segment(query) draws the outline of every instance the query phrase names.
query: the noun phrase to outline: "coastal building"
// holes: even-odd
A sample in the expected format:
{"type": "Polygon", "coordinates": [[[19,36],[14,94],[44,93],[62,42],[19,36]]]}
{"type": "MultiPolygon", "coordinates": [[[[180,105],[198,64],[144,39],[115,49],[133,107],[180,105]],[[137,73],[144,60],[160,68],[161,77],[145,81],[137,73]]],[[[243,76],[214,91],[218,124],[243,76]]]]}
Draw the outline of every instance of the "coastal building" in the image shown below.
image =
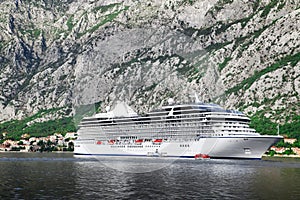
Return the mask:
{"type": "Polygon", "coordinates": [[[73,142],[74,136],[77,134],[73,133],[69,133],[68,138],[64,138],[62,134],[56,133],[56,134],[45,137],[29,137],[28,139],[29,134],[25,135],[22,135],[21,139],[18,141],[9,140],[5,140],[1,145],[0,143],[0,151],[15,151],[26,152],[47,151],[70,151],[74,145],[74,140],[73,142]]]}
{"type": "Polygon", "coordinates": [[[297,155],[300,155],[300,148],[298,147],[293,147],[291,148],[293,152],[297,155]]]}
{"type": "Polygon", "coordinates": [[[277,153],[281,154],[285,152],[286,150],[286,148],[284,147],[279,147],[273,146],[269,149],[275,151],[277,153]]]}
{"type": "Polygon", "coordinates": [[[36,141],[36,137],[33,137],[29,138],[29,140],[30,144],[31,142],[35,142],[36,141]]]}
{"type": "Polygon", "coordinates": [[[30,141],[29,140],[21,139],[20,142],[22,142],[23,145],[30,145],[30,141]]]}
{"type": "Polygon", "coordinates": [[[66,139],[70,138],[71,139],[75,139],[77,136],[76,132],[67,132],[64,138],[66,139]]]}
{"type": "Polygon", "coordinates": [[[49,135],[49,140],[53,143],[55,143],[57,140],[57,136],[53,135],[51,135],[50,137],[49,135]]]}
{"type": "Polygon", "coordinates": [[[284,138],[284,143],[294,144],[295,143],[297,139],[293,138],[284,138]]]}
{"type": "Polygon", "coordinates": [[[30,135],[26,133],[27,134],[23,134],[22,133],[21,138],[26,139],[30,138],[30,135]]]}

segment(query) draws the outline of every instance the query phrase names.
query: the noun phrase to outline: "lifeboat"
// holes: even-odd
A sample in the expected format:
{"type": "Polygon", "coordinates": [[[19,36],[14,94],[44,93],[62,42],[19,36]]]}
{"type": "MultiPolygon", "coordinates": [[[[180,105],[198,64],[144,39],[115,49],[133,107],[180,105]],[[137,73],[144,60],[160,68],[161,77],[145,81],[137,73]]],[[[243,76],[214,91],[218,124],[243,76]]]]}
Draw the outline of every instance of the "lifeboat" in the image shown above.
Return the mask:
{"type": "Polygon", "coordinates": [[[210,159],[210,156],[207,154],[195,154],[194,158],[197,159],[210,159]]]}
{"type": "Polygon", "coordinates": [[[142,143],[143,141],[143,139],[139,139],[135,140],[135,143],[142,143]]]}
{"type": "Polygon", "coordinates": [[[115,140],[109,140],[108,144],[109,143],[110,144],[114,144],[115,142],[115,140]]]}
{"type": "Polygon", "coordinates": [[[101,145],[103,143],[101,141],[97,141],[96,143],[97,145],[101,145]]]}
{"type": "Polygon", "coordinates": [[[162,139],[156,139],[152,142],[157,143],[162,143],[162,139]]]}

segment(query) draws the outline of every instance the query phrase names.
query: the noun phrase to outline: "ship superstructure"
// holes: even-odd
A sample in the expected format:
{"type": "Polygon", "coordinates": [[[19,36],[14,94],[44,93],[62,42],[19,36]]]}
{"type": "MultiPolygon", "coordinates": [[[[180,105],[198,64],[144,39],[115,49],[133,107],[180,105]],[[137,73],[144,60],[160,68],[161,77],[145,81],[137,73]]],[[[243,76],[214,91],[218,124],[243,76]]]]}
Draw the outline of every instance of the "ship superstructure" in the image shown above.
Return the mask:
{"type": "Polygon", "coordinates": [[[74,153],[78,155],[121,156],[155,156],[178,157],[194,157],[198,155],[205,155],[211,158],[249,158],[260,159],[263,153],[272,145],[281,139],[281,136],[269,136],[261,135],[249,126],[250,119],[241,112],[232,110],[227,110],[215,104],[207,104],[198,102],[187,104],[172,104],[139,116],[127,105],[122,101],[111,111],[97,114],[92,117],[86,117],[80,122],[78,133],[78,139],[75,143],[75,148],[74,153]]]}

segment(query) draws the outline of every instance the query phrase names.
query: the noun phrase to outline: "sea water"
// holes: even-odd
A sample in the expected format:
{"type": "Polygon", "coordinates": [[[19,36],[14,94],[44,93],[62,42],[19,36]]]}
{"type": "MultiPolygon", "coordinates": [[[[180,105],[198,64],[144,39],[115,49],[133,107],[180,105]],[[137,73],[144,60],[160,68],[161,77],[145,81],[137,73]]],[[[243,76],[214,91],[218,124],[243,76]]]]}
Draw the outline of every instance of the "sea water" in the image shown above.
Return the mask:
{"type": "Polygon", "coordinates": [[[70,153],[0,153],[0,199],[286,199],[300,199],[300,163],[297,159],[257,160],[206,160],[153,158],[128,158],[116,157],[112,159],[103,157],[75,157],[70,153]],[[146,169],[141,171],[138,169],[146,169]]]}

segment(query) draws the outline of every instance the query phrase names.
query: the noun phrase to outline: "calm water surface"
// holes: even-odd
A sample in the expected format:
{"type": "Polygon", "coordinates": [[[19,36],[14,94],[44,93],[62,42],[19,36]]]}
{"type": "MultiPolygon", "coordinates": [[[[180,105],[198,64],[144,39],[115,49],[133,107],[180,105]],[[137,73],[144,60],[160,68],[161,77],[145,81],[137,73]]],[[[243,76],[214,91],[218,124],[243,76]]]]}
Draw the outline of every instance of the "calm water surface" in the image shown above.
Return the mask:
{"type": "Polygon", "coordinates": [[[137,158],[116,158],[112,159],[102,158],[101,162],[94,158],[79,158],[67,153],[0,153],[0,199],[300,199],[300,162],[296,160],[255,161],[251,160],[203,160],[183,159],[170,161],[164,158],[137,158]],[[164,167],[158,170],[141,173],[129,173],[124,170],[116,170],[112,168],[125,169],[128,163],[144,167],[165,163],[164,167]]]}

